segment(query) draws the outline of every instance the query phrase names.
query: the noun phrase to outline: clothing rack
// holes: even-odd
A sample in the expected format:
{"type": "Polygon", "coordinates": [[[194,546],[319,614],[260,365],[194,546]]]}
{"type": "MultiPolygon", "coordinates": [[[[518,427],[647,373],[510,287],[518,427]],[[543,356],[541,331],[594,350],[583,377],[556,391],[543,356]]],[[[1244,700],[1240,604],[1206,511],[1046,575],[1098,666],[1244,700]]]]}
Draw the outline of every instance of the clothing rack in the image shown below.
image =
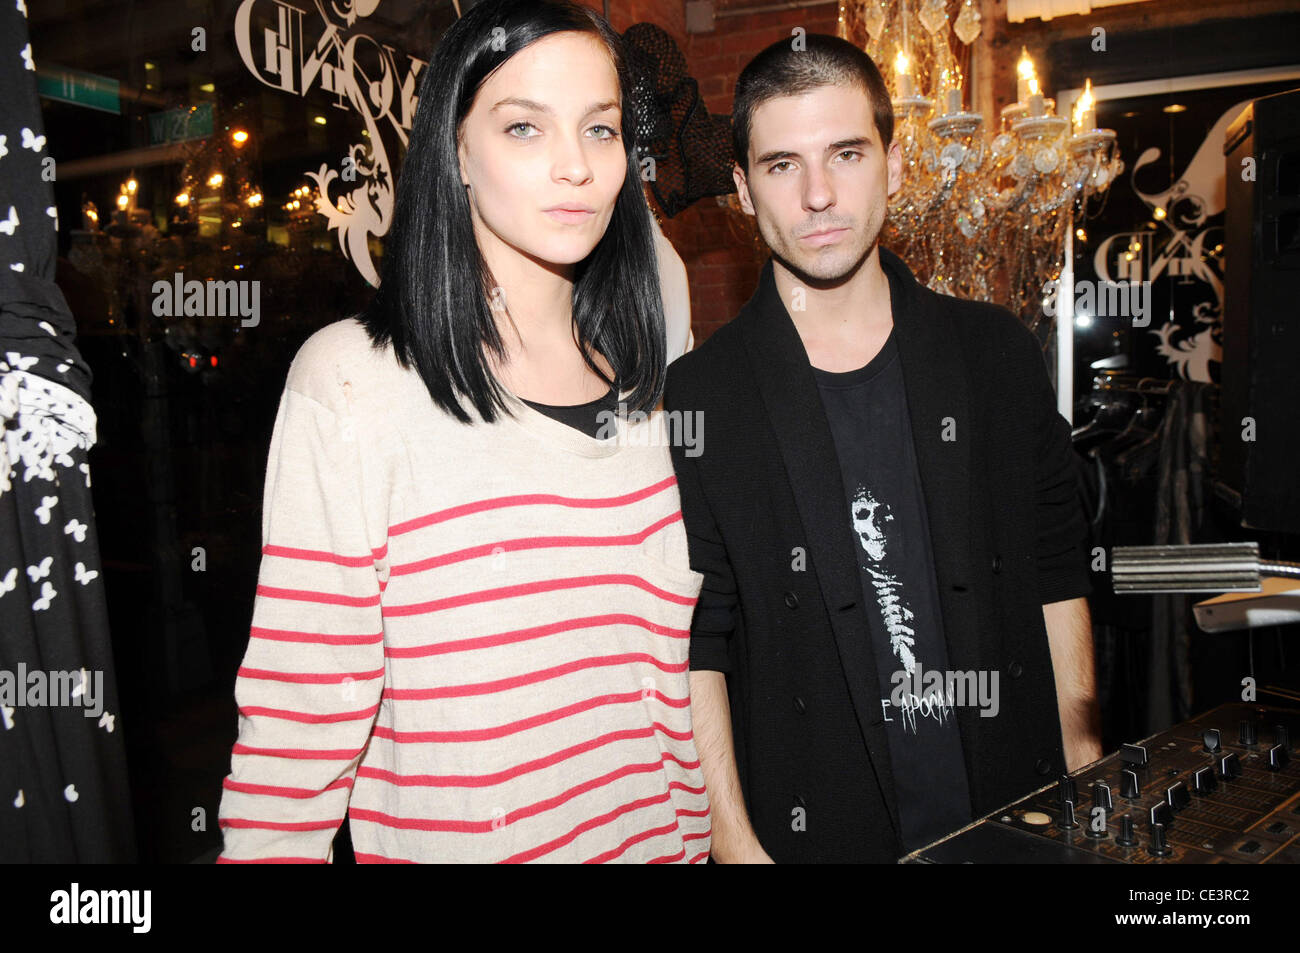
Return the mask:
{"type": "Polygon", "coordinates": [[[1176,379],[1162,379],[1129,375],[1108,374],[1102,373],[1093,378],[1093,392],[1110,392],[1166,395],[1172,392],[1181,382],[1176,379]]]}

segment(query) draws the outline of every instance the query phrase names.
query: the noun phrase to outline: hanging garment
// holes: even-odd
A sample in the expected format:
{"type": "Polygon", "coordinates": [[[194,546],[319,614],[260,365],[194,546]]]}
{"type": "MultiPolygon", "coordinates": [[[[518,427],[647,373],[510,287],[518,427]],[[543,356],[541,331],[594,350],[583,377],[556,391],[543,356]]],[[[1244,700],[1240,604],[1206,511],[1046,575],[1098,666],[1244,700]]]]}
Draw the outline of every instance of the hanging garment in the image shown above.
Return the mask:
{"type": "Polygon", "coordinates": [[[1124,467],[1097,451],[1104,445],[1094,438],[1075,441],[1080,487],[1090,527],[1090,568],[1093,591],[1089,601],[1094,641],[1098,699],[1102,714],[1103,743],[1107,751],[1132,738],[1144,736],[1146,646],[1151,609],[1149,596],[1114,592],[1108,559],[1115,546],[1144,545],[1149,541],[1157,481],[1154,464],[1144,469],[1124,467]],[[1105,556],[1100,560],[1095,556],[1099,548],[1105,556]]]}
{"type": "Polygon", "coordinates": [[[0,289],[0,562],[0,862],[132,862],[135,858],[133,823],[96,528],[90,491],[89,448],[94,444],[96,417],[90,403],[90,372],[74,345],[76,322],[53,279],[58,221],[47,171],[50,161],[37,97],[36,74],[22,4],[0,6],[0,289]]]}
{"type": "MultiPolygon", "coordinates": [[[[1152,545],[1204,543],[1211,481],[1208,454],[1214,385],[1184,380],[1172,395],[1161,429],[1158,485],[1152,545]]],[[[1175,593],[1153,597],[1147,693],[1147,733],[1153,733],[1192,716],[1190,641],[1196,626],[1191,605],[1203,596],[1175,593]]]]}

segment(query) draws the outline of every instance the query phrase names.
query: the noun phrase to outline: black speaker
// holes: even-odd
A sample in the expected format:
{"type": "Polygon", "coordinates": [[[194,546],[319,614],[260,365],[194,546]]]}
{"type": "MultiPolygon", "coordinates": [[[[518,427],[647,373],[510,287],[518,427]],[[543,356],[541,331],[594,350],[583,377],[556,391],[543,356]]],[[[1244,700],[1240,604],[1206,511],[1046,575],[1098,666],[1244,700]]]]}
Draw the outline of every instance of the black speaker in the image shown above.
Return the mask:
{"type": "Polygon", "coordinates": [[[1225,246],[1226,268],[1224,294],[1220,464],[1216,479],[1240,495],[1243,525],[1267,531],[1300,533],[1300,89],[1254,100],[1230,126],[1225,137],[1226,175],[1225,246]]]}

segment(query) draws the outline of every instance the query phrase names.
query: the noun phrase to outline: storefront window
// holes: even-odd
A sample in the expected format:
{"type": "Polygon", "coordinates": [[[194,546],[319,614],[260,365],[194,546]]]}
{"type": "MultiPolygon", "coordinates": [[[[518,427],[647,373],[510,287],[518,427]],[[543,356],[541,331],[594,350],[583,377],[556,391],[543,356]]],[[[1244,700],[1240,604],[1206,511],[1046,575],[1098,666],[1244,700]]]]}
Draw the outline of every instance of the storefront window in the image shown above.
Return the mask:
{"type": "MultiPolygon", "coordinates": [[[[172,815],[177,803],[207,805],[213,820],[234,722],[229,680],[245,648],[259,562],[261,505],[268,443],[287,369],[301,343],[320,327],[360,310],[374,285],[423,67],[434,42],[457,16],[451,2],[224,0],[148,5],[69,2],[30,4],[30,28],[60,227],[56,278],[77,320],[78,346],[91,368],[99,438],[89,460],[125,722],[138,726],[132,767],[137,799],[172,815]],[[167,767],[166,716],[185,707],[188,735],[209,732],[210,755],[187,782],[167,767]],[[210,718],[193,720],[196,696],[211,697],[210,718]]],[[[141,859],[189,860],[199,851],[149,828],[159,811],[139,810],[141,859]]],[[[206,847],[219,842],[213,822],[206,847]]]]}

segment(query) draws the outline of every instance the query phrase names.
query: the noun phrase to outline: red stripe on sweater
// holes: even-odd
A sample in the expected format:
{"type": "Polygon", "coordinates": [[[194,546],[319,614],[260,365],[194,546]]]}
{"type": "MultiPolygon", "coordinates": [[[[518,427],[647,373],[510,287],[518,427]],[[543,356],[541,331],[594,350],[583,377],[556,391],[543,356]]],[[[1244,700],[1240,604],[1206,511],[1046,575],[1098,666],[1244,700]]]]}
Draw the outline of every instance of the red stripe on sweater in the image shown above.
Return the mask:
{"type": "Polygon", "coordinates": [[[618,741],[654,737],[654,728],[647,726],[642,728],[610,732],[588,741],[565,748],[546,756],[522,763],[510,768],[482,775],[402,775],[382,769],[363,767],[359,769],[358,776],[404,787],[490,787],[545,768],[618,741]]]}
{"type": "Polygon", "coordinates": [[[333,635],[310,632],[270,629],[252,626],[249,637],[267,640],[332,645],[368,645],[382,642],[383,631],[370,635],[333,635]]]}
{"type": "Polygon", "coordinates": [[[239,713],[246,716],[258,715],[309,724],[329,724],[372,719],[379,710],[379,702],[367,709],[349,712],[323,714],[255,706],[239,707],[239,713]]]}
{"type": "MultiPolygon", "coordinates": [[[[694,794],[703,794],[706,790],[706,786],[693,787],[681,781],[673,781],[668,784],[670,791],[674,789],[683,791],[694,794]]],[[[708,807],[698,811],[679,811],[679,816],[706,816],[710,813],[708,807]]]]}
{"type": "Polygon", "coordinates": [[[631,811],[668,801],[671,797],[667,791],[662,794],[640,799],[618,807],[603,815],[585,821],[564,835],[538,846],[511,856],[502,863],[520,863],[536,859],[570,843],[583,833],[604,825],[631,811]]]}
{"type": "Polygon", "coordinates": [[[257,596],[295,601],[305,601],[319,604],[355,607],[367,607],[380,605],[380,597],[378,593],[372,596],[351,596],[333,593],[281,588],[262,585],[258,585],[255,592],[257,596]]]}
{"type": "Polygon", "coordinates": [[[301,760],[339,760],[348,761],[360,755],[364,747],[353,750],[339,749],[264,748],[259,748],[236,743],[232,749],[232,754],[250,755],[301,760]]]}
{"type": "Polygon", "coordinates": [[[350,778],[341,778],[331,783],[322,790],[318,790],[255,784],[235,781],[228,777],[223,782],[223,788],[240,793],[255,795],[302,799],[314,798],[328,791],[340,789],[351,789],[354,781],[350,778]]]}
{"type": "Polygon", "coordinates": [[[392,658],[408,658],[425,657],[511,644],[584,628],[622,624],[639,626],[654,634],[670,638],[683,639],[689,638],[689,630],[672,628],[655,623],[636,615],[623,613],[612,613],[571,619],[490,635],[408,647],[385,647],[385,656],[392,658]]]}
{"type": "Polygon", "coordinates": [[[219,856],[215,863],[220,864],[323,864],[327,862],[323,859],[317,858],[289,857],[279,857],[244,859],[235,859],[219,856]]]}
{"type": "Polygon", "coordinates": [[[604,585],[631,585],[671,602],[682,605],[694,606],[697,598],[674,594],[661,589],[638,576],[627,574],[607,574],[601,575],[550,579],[461,594],[456,596],[407,605],[385,606],[382,611],[383,617],[398,617],[424,614],[457,607],[546,592],[604,585]]]}
{"type": "Polygon", "coordinates": [[[662,770],[662,761],[628,765],[570,788],[558,794],[494,818],[477,820],[400,817],[384,812],[351,807],[348,816],[354,821],[367,821],[394,829],[458,833],[489,833],[530,817],[552,810],[585,793],[605,786],[624,777],[662,770]]]}
{"type": "Polygon", "coordinates": [[[643,489],[619,496],[600,498],[574,498],[551,494],[525,494],[497,497],[455,506],[391,526],[389,530],[389,538],[427,526],[475,513],[508,507],[530,505],[556,505],[580,508],[597,508],[621,506],[650,497],[676,484],[675,476],[670,476],[659,482],[643,489]]]}
{"type": "MultiPolygon", "coordinates": [[[[653,737],[656,731],[653,726],[645,728],[611,732],[586,742],[563,749],[547,756],[484,775],[401,775],[391,771],[363,766],[358,771],[357,776],[401,787],[491,787],[536,771],[541,770],[612,743],[619,741],[653,737]]],[[[699,761],[685,761],[671,752],[663,752],[660,763],[672,761],[688,771],[700,766],[699,761]]]]}
{"type": "Polygon", "coordinates": [[[390,864],[413,864],[418,863],[415,861],[397,858],[391,858],[380,855],[354,851],[354,857],[357,863],[390,864]]]}
{"type": "Polygon", "coordinates": [[[281,822],[239,818],[222,818],[219,823],[222,828],[230,827],[241,829],[257,829],[300,832],[324,830],[330,830],[339,827],[341,819],[321,821],[293,822],[281,822]]]}
{"type": "Polygon", "coordinates": [[[704,851],[691,858],[688,862],[690,864],[694,864],[703,860],[707,860],[710,854],[710,851],[704,851]]]}
{"type": "Polygon", "coordinates": [[[640,545],[650,536],[683,517],[679,510],[659,520],[639,532],[617,536],[546,536],[524,537],[482,544],[414,562],[393,565],[390,576],[408,575],[472,559],[493,556],[500,553],[546,548],[622,546],[640,545]]]}
{"type": "Polygon", "coordinates": [[[329,552],[274,545],[264,545],[261,552],[265,556],[271,556],[315,562],[325,562],[347,567],[372,567],[375,559],[374,555],[358,556],[346,556],[329,552]]]}
{"type": "Polygon", "coordinates": [[[671,833],[679,827],[675,819],[673,823],[642,832],[625,840],[621,845],[583,862],[585,864],[593,864],[606,863],[619,857],[628,849],[638,843],[652,837],[671,833]]]}
{"type": "MultiPolygon", "coordinates": [[[[710,813],[710,809],[706,807],[702,809],[692,811],[682,810],[677,811],[679,816],[700,817],[707,817],[710,813]]],[[[674,787],[675,783],[669,785],[670,788],[674,787]]],[[[684,788],[687,790],[694,790],[696,789],[684,788]]],[[[699,794],[704,789],[699,789],[699,794]]]]}
{"type": "Polygon", "coordinates": [[[678,673],[687,671],[688,662],[674,663],[664,662],[646,653],[626,653],[618,655],[586,657],[551,667],[491,681],[424,689],[388,689],[383,695],[394,700],[429,700],[490,694],[539,683],[587,669],[619,665],[636,662],[648,663],[667,673],[678,673]]]}
{"type": "Polygon", "coordinates": [[[683,846],[677,853],[652,859],[646,862],[648,864],[659,864],[674,863],[685,858],[685,847],[683,846]]]}
{"type": "MultiPolygon", "coordinates": [[[[408,731],[398,732],[388,726],[376,725],[372,732],[372,737],[403,743],[470,742],[499,738],[607,705],[641,702],[642,692],[634,692],[599,696],[502,725],[488,728],[447,731],[408,731]]],[[[677,699],[666,696],[656,690],[652,694],[660,701],[672,707],[683,708],[690,704],[689,697],[677,699]]],[[[688,740],[693,737],[691,732],[675,733],[656,722],[654,726],[676,740],[688,740]]]]}
{"type": "Polygon", "coordinates": [[[365,672],[343,673],[307,673],[281,672],[248,668],[241,666],[237,673],[238,678],[262,679],[300,684],[341,684],[350,680],[354,681],[371,680],[382,677],[385,673],[383,668],[365,672]]]}

